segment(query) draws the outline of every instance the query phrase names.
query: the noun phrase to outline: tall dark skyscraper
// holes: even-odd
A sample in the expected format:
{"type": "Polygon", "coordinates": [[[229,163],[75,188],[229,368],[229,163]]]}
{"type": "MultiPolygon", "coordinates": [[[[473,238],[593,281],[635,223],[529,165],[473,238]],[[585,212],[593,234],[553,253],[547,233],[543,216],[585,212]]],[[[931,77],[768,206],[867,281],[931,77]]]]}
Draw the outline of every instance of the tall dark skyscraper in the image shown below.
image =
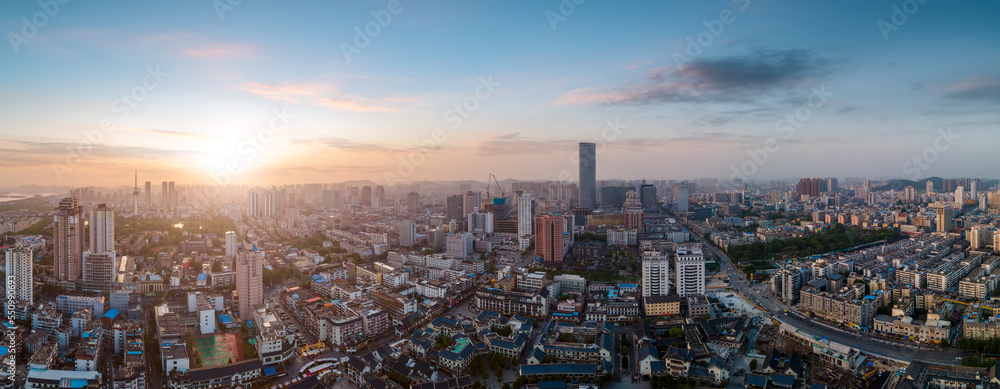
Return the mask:
{"type": "Polygon", "coordinates": [[[585,208],[594,209],[596,205],[596,199],[597,195],[596,186],[596,144],[581,142],[579,145],[579,203],[581,208],[585,208]]]}
{"type": "Polygon", "coordinates": [[[643,210],[652,210],[656,206],[658,201],[656,188],[654,185],[646,184],[642,184],[640,187],[640,197],[643,210]]]}
{"type": "Polygon", "coordinates": [[[372,190],[371,186],[363,186],[361,190],[360,199],[360,205],[370,207],[372,204],[372,190]]]}
{"type": "Polygon", "coordinates": [[[463,208],[464,200],[463,195],[455,195],[451,196],[448,196],[446,200],[446,218],[448,222],[455,220],[460,222],[464,220],[463,212],[463,208]]]}

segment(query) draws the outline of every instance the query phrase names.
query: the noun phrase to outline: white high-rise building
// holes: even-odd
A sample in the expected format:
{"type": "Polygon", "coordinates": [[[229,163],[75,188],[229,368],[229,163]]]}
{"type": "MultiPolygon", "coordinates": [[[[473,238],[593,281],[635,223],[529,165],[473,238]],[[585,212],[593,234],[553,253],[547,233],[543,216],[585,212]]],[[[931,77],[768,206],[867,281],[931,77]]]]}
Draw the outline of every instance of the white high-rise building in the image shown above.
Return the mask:
{"type": "Polygon", "coordinates": [[[653,296],[665,296],[669,294],[669,258],[665,253],[654,251],[647,251],[643,253],[642,266],[642,294],[644,297],[653,296]]]}
{"type": "Polygon", "coordinates": [[[970,184],[970,196],[973,200],[978,198],[978,183],[976,180],[972,180],[970,184]]]}
{"type": "Polygon", "coordinates": [[[677,247],[676,258],[676,289],[678,296],[683,297],[705,294],[705,263],[701,247],[687,246],[682,246],[677,247]]]}
{"type": "Polygon", "coordinates": [[[416,226],[414,222],[404,221],[399,223],[398,227],[400,247],[412,247],[416,242],[416,226]]]}
{"type": "Polygon", "coordinates": [[[33,263],[32,258],[33,254],[30,248],[20,247],[6,249],[5,256],[5,260],[7,279],[7,298],[26,303],[29,306],[33,305],[33,263]]]}
{"type": "Polygon", "coordinates": [[[958,186],[955,192],[955,201],[956,205],[959,209],[960,212],[963,207],[964,207],[964,189],[962,186],[958,186]]]}
{"type": "Polygon", "coordinates": [[[114,213],[113,209],[107,207],[106,204],[99,204],[97,208],[92,211],[90,215],[90,246],[89,251],[93,253],[105,253],[114,251],[114,213]]]}
{"type": "Polygon", "coordinates": [[[467,218],[468,231],[471,232],[481,234],[493,234],[493,214],[489,212],[482,213],[477,211],[469,214],[467,218]]]}
{"type": "Polygon", "coordinates": [[[274,212],[274,193],[270,191],[254,191],[250,192],[250,199],[249,203],[250,207],[250,215],[254,217],[272,217],[274,212]]]}
{"type": "Polygon", "coordinates": [[[522,237],[533,234],[533,227],[536,205],[535,200],[532,194],[527,193],[518,198],[517,203],[518,227],[518,237],[522,237]]]}
{"type": "Polygon", "coordinates": [[[446,240],[447,249],[447,253],[450,257],[457,258],[465,258],[473,252],[474,244],[474,236],[470,233],[461,233],[457,234],[449,235],[446,240]]]}
{"type": "Polygon", "coordinates": [[[677,212],[688,212],[689,208],[688,197],[688,188],[683,184],[682,184],[674,188],[675,192],[675,196],[677,207],[677,212]]]}
{"type": "Polygon", "coordinates": [[[237,236],[235,232],[230,231],[226,232],[225,239],[225,258],[230,259],[235,258],[237,251],[238,242],[237,240],[237,236]]]}

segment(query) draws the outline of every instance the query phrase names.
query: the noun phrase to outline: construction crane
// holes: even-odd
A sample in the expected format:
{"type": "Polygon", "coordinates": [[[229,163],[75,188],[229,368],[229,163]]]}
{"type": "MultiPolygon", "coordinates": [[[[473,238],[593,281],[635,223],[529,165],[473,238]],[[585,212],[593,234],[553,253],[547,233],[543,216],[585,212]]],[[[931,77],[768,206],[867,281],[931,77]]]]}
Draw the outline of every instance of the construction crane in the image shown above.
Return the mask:
{"type": "Polygon", "coordinates": [[[505,192],[501,185],[499,183],[495,175],[491,173],[490,172],[490,176],[494,182],[495,182],[498,189],[500,190],[501,198],[505,198],[505,192]]]}

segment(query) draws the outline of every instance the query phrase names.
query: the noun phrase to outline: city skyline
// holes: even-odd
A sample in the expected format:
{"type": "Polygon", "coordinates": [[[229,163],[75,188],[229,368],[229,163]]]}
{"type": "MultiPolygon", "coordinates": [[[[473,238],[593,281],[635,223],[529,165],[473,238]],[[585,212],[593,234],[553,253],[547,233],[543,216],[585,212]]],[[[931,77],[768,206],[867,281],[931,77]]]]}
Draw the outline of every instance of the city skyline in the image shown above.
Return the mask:
{"type": "Polygon", "coordinates": [[[560,2],[529,4],[432,4],[371,2],[337,5],[310,3],[299,6],[243,3],[231,8],[205,5],[60,4],[37,26],[32,17],[45,10],[35,3],[6,4],[0,25],[11,34],[0,57],[9,66],[0,100],[8,108],[0,149],[0,178],[8,188],[24,185],[132,185],[126,178],[136,168],[148,181],[174,180],[192,184],[336,182],[367,179],[385,185],[415,181],[472,179],[490,171],[502,178],[560,181],[576,177],[578,142],[597,142],[597,179],[657,177],[745,177],[758,180],[808,176],[869,176],[891,178],[996,176],[990,145],[1000,142],[998,100],[1000,55],[985,48],[997,47],[1000,27],[991,21],[997,4],[951,5],[919,4],[902,11],[899,4],[867,2],[809,4],[741,0],[677,4],[639,3],[627,8],[592,1],[561,8],[560,2]],[[252,135],[267,142],[244,143],[252,135]]]}

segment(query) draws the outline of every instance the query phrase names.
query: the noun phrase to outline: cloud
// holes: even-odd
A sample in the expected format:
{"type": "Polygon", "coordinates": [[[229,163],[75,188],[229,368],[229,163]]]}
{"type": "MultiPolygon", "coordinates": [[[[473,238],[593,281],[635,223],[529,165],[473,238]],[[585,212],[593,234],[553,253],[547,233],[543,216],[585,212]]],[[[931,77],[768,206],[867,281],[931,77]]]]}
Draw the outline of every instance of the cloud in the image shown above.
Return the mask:
{"type": "Polygon", "coordinates": [[[328,84],[295,84],[283,83],[275,85],[260,83],[245,84],[241,89],[261,97],[283,101],[294,104],[308,104],[338,110],[365,112],[391,112],[400,110],[395,105],[402,103],[417,102],[416,98],[400,97],[388,97],[375,100],[340,94],[336,86],[328,84]]]}
{"type": "Polygon", "coordinates": [[[988,103],[1000,103],[1000,85],[976,85],[962,90],[950,92],[946,94],[946,98],[968,101],[974,101],[988,103]]]}
{"type": "MultiPolygon", "coordinates": [[[[416,150],[417,149],[402,146],[380,143],[372,143],[359,141],[343,138],[321,138],[310,141],[294,141],[294,143],[301,144],[305,144],[318,145],[322,147],[348,152],[388,154],[402,153],[416,150]]],[[[436,151],[442,149],[438,147],[436,148],[423,148],[424,151],[436,151]]]]}
{"type": "Polygon", "coordinates": [[[113,129],[120,130],[124,130],[146,134],[192,139],[207,139],[209,138],[201,134],[166,130],[162,130],[134,127],[125,127],[117,126],[113,129]]]}
{"type": "MultiPolygon", "coordinates": [[[[608,150],[635,152],[652,150],[661,151],[673,148],[697,148],[726,146],[747,147],[761,145],[769,137],[761,135],[751,135],[727,132],[713,131],[692,131],[673,136],[661,137],[647,137],[625,138],[607,142],[608,150]]],[[[560,150],[570,152],[576,149],[579,139],[550,139],[528,138],[515,133],[491,137],[475,143],[475,150],[477,154],[494,157],[499,156],[526,155],[546,155],[560,150]]],[[[831,142],[836,140],[828,139],[797,139],[782,140],[781,143],[796,143],[831,142]]]]}
{"type": "Polygon", "coordinates": [[[189,57],[201,58],[205,59],[214,58],[220,58],[243,57],[253,54],[256,50],[256,46],[252,45],[238,44],[233,44],[218,42],[209,42],[201,47],[184,50],[182,54],[189,57]]]}
{"type": "Polygon", "coordinates": [[[592,88],[582,88],[571,91],[560,97],[559,102],[572,104],[589,103],[608,105],[646,105],[660,103],[705,102],[751,102],[758,97],[784,91],[792,93],[801,82],[821,77],[830,69],[830,62],[807,50],[792,49],[788,50],[755,50],[746,54],[717,58],[701,58],[679,66],[665,66],[654,69],[648,73],[645,79],[608,91],[603,91],[592,88]]]}

